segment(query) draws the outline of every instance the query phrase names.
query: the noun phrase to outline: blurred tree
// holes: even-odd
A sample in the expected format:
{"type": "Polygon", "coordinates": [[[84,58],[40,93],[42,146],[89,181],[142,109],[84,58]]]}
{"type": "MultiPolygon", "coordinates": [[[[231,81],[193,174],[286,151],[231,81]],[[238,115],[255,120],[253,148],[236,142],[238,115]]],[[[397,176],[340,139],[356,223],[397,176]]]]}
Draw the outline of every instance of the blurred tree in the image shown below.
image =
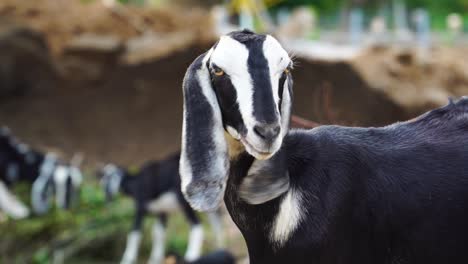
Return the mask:
{"type": "MultiPolygon", "coordinates": [[[[387,2],[391,2],[387,0],[321,0],[287,0],[279,2],[277,6],[292,7],[304,5],[311,5],[315,7],[319,10],[323,12],[333,12],[339,9],[344,4],[348,6],[352,6],[359,5],[369,7],[377,7],[387,2]]],[[[426,8],[433,12],[457,12],[464,13],[468,12],[468,0],[406,0],[407,5],[411,8],[422,7],[426,8]]]]}

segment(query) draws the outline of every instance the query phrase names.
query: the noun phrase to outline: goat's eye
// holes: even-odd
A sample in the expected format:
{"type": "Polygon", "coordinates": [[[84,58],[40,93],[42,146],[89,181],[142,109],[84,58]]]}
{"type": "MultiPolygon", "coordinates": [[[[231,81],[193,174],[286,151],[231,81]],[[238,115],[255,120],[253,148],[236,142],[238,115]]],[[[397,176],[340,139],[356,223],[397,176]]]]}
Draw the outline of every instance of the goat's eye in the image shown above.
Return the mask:
{"type": "Polygon", "coordinates": [[[290,70],[291,69],[288,68],[284,69],[284,73],[287,74],[291,73],[290,72],[290,70]]]}
{"type": "Polygon", "coordinates": [[[220,68],[214,65],[213,66],[212,70],[214,74],[214,75],[218,76],[222,76],[224,75],[224,71],[220,68]]]}

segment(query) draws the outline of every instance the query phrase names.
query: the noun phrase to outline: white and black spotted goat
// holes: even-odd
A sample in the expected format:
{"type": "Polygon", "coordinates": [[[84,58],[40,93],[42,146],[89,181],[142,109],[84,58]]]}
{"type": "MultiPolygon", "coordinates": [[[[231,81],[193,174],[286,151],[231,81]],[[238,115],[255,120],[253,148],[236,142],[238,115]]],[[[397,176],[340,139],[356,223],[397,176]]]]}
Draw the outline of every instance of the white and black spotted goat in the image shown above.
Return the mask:
{"type": "Polygon", "coordinates": [[[19,142],[10,132],[8,128],[2,127],[0,130],[0,208],[9,215],[14,218],[23,218],[29,216],[29,209],[9,191],[9,187],[18,182],[28,182],[32,184],[31,197],[31,202],[33,210],[36,214],[43,214],[47,212],[50,206],[55,193],[56,204],[59,208],[68,209],[72,203],[76,198],[82,179],[81,173],[77,165],[73,161],[70,166],[59,162],[55,155],[51,154],[44,154],[30,148],[25,144],[19,142]]]}
{"type": "Polygon", "coordinates": [[[273,37],[241,30],[221,37],[216,45],[196,59],[188,69],[183,83],[184,109],[182,148],[180,166],[183,193],[193,207],[203,211],[215,209],[223,199],[232,218],[240,229],[247,243],[251,264],[302,263],[370,263],[406,263],[417,264],[440,263],[468,263],[468,97],[427,113],[413,121],[400,123],[380,128],[356,128],[337,126],[324,126],[309,130],[289,130],[292,90],[291,60],[287,53],[273,37]]]}
{"type": "MultiPolygon", "coordinates": [[[[107,165],[98,173],[101,178],[102,184],[108,200],[112,198],[120,191],[134,199],[136,211],[132,230],[127,239],[126,249],[121,263],[134,263],[137,259],[138,251],[141,239],[141,229],[143,220],[147,212],[154,215],[158,218],[153,227],[153,245],[150,258],[148,263],[160,263],[163,259],[165,251],[165,231],[168,214],[178,210],[182,211],[190,223],[191,228],[188,247],[185,256],[185,260],[190,261],[194,261],[200,257],[203,240],[203,229],[199,218],[184,198],[181,192],[179,170],[179,160],[180,154],[178,153],[162,161],[151,161],[146,163],[136,175],[132,175],[126,170],[111,164],[107,165]]],[[[217,213],[209,213],[208,217],[217,241],[217,246],[222,246],[222,235],[221,220],[217,213]]]]}

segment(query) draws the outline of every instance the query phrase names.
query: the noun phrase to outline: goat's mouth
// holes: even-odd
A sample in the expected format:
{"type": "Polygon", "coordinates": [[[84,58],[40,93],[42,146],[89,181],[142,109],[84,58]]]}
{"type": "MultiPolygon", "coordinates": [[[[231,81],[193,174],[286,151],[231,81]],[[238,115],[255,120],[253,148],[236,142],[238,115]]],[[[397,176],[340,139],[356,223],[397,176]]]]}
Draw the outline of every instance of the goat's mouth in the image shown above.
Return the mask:
{"type": "Polygon", "coordinates": [[[244,146],[247,152],[255,158],[259,160],[265,160],[270,158],[275,154],[276,150],[272,150],[272,148],[271,148],[267,150],[261,150],[250,143],[249,142],[246,138],[242,137],[241,136],[240,140],[244,146]]]}

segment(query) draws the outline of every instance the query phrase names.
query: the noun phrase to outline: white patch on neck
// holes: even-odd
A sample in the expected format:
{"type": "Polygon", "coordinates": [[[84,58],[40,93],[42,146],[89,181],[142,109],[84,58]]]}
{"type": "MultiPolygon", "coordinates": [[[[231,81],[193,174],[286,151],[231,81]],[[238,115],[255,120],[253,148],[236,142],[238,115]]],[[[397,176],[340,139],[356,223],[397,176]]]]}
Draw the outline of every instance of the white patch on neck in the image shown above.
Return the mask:
{"type": "Polygon", "coordinates": [[[302,200],[302,196],[300,192],[292,188],[291,188],[282,200],[280,204],[280,208],[272,227],[271,234],[271,238],[272,242],[279,246],[283,246],[293,233],[296,229],[302,220],[303,216],[302,200]]]}
{"type": "Polygon", "coordinates": [[[201,254],[201,250],[203,241],[203,229],[202,227],[199,223],[198,225],[194,225],[191,229],[189,237],[189,241],[186,253],[184,259],[189,262],[195,260],[199,258],[201,254]]]}

